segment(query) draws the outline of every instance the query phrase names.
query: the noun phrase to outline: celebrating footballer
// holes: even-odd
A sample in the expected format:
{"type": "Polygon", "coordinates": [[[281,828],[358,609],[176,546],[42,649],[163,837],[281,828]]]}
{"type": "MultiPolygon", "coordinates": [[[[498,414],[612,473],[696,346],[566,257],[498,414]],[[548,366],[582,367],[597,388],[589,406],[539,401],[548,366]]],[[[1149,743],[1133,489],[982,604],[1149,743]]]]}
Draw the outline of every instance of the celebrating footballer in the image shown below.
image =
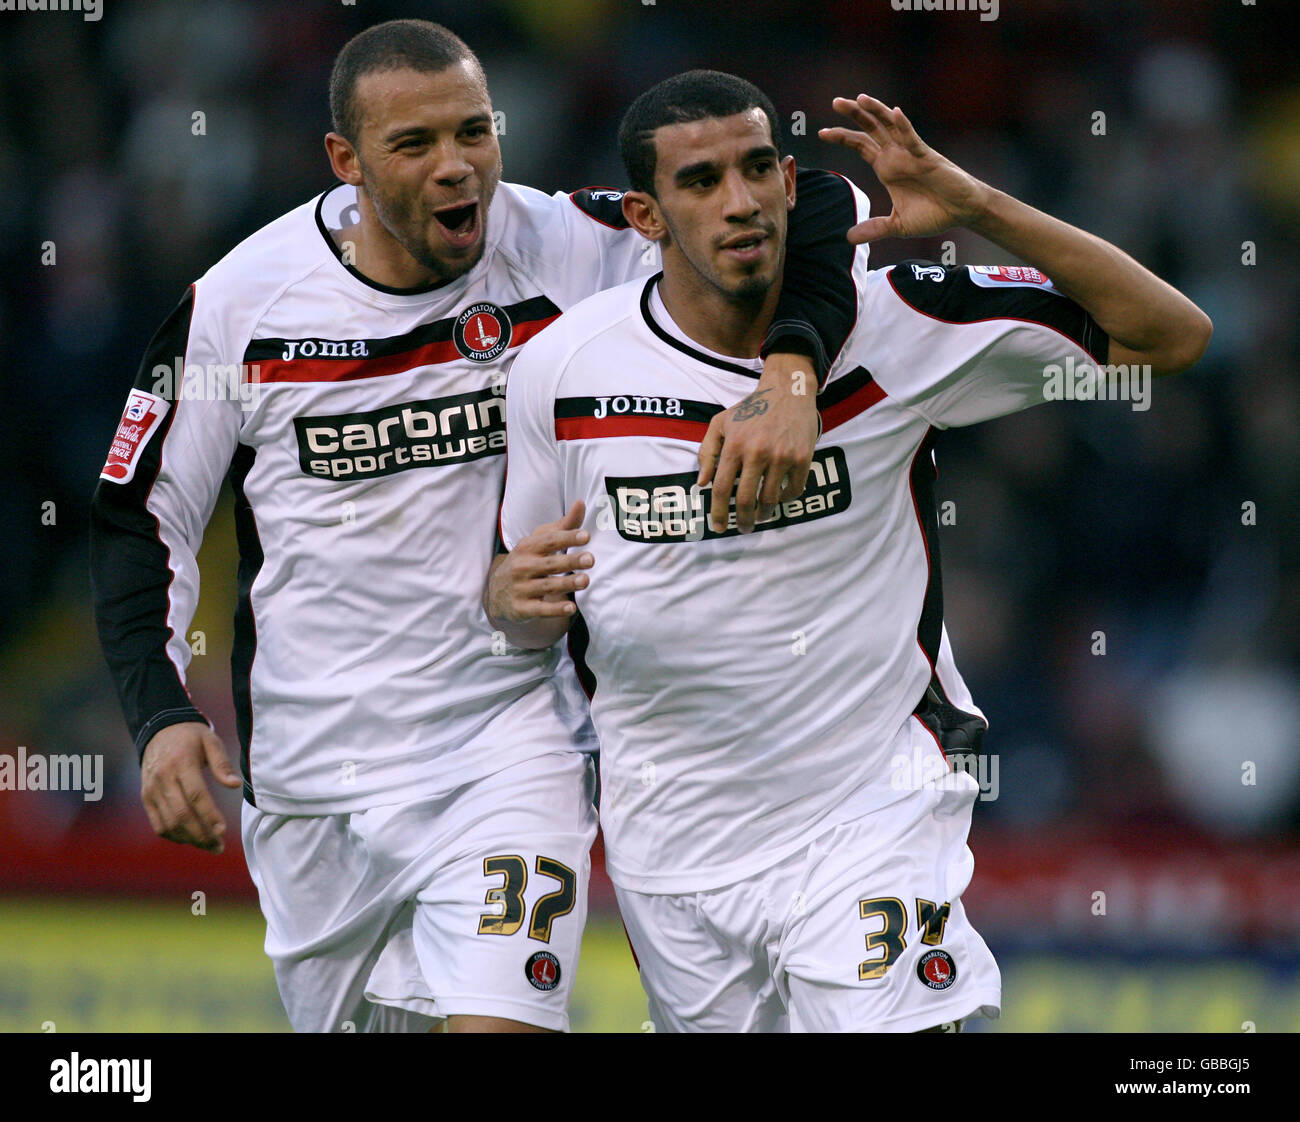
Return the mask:
{"type": "Polygon", "coordinates": [[[697,70],[655,85],[628,109],[619,134],[630,190],[621,201],[628,223],[662,250],[662,272],[589,297],[525,347],[513,366],[507,394],[508,472],[501,527],[510,555],[495,562],[484,600],[494,622],[521,648],[542,649],[579,627],[602,768],[600,811],[608,864],[656,1027],[673,1031],[953,1031],[969,1018],[1000,1013],[1000,971],[961,903],[975,866],[966,841],[978,784],[952,763],[979,749],[986,722],[963,682],[944,625],[934,488],[936,433],[1009,414],[1043,401],[1046,367],[1136,364],[1169,375],[1197,361],[1212,328],[1197,306],[1116,248],[980,182],[925,145],[903,113],[865,95],[833,103],[854,127],[823,129],[822,139],[856,149],[890,194],[892,213],[870,218],[861,192],[845,231],[852,252],[857,320],[814,402],[821,425],[803,496],[769,505],[751,527],[710,490],[712,464],[727,453],[714,419],[762,415],[759,350],[781,294],[788,219],[799,189],[768,98],[743,79],[697,70]],[[869,272],[866,243],[885,237],[923,237],[960,225],[980,233],[1025,266],[944,267],[920,261],[869,272]],[[898,760],[921,760],[910,781],[899,782],[898,760]]]}

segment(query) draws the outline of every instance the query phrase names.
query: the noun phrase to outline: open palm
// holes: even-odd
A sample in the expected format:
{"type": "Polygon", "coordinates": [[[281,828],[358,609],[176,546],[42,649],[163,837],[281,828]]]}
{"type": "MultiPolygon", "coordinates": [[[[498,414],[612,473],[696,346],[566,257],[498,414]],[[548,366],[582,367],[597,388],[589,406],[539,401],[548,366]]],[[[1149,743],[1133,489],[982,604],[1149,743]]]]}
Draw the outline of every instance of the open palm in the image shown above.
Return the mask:
{"type": "Polygon", "coordinates": [[[885,237],[918,237],[934,235],[955,226],[964,225],[980,211],[989,188],[924,143],[900,108],[890,109],[881,102],[862,93],[857,99],[835,98],[833,108],[859,125],[861,130],[840,127],[819,129],[820,139],[856,150],[870,166],[889,193],[893,211],[887,216],[874,217],[851,228],[848,239],[855,243],[872,242],[885,237]]]}

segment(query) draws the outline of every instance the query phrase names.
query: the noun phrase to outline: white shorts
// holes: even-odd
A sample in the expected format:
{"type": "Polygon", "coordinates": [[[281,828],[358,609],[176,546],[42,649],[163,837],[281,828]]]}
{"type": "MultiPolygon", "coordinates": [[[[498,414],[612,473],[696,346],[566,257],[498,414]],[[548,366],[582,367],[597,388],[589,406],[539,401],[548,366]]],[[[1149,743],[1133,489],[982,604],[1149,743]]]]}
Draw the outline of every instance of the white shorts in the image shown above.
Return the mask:
{"type": "Polygon", "coordinates": [[[960,897],[973,875],[973,858],[966,842],[977,783],[964,774],[951,790],[924,788],[908,793],[897,803],[819,834],[808,846],[761,873],[722,888],[692,894],[650,895],[617,888],[621,911],[649,999],[651,1019],[658,1031],[765,1032],[916,1032],[977,1015],[996,1017],[1000,1011],[1000,974],[990,951],[966,918],[960,897]]]}
{"type": "Polygon", "coordinates": [[[266,945],[290,1022],[296,1031],[426,1031],[441,1018],[461,1014],[502,1017],[549,1029],[564,1030],[586,914],[591,845],[596,831],[592,760],[579,752],[557,752],[520,763],[438,797],[346,814],[306,817],[266,813],[244,804],[242,830],[244,850],[267,923],[266,945]]]}

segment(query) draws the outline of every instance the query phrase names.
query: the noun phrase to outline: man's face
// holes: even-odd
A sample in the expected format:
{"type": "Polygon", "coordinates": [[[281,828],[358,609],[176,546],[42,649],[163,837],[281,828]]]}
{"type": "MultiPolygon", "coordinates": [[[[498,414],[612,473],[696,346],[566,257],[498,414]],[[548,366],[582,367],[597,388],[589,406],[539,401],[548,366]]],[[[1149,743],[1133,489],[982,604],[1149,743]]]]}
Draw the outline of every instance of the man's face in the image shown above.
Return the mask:
{"type": "Polygon", "coordinates": [[[362,118],[356,149],[366,192],[383,227],[419,263],[445,281],[469,272],[483,254],[488,206],[501,176],[501,154],[493,126],[490,99],[481,73],[471,60],[466,60],[433,74],[406,69],[367,73],[357,80],[356,95],[362,118]]]}
{"type": "Polygon", "coordinates": [[[788,212],[794,205],[794,159],[779,160],[766,115],[758,107],[734,115],[660,127],[655,131],[656,157],[655,185],[658,205],[672,242],[664,246],[666,254],[676,251],[704,282],[731,299],[760,301],[781,276],[788,212]]]}

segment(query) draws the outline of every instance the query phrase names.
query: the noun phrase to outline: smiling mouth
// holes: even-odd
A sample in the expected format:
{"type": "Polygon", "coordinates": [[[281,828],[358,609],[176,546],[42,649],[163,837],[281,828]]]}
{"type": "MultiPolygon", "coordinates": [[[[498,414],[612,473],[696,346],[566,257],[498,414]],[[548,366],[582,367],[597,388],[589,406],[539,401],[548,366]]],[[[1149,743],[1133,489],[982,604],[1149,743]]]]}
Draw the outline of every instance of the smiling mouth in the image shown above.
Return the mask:
{"type": "Polygon", "coordinates": [[[475,241],[478,231],[478,201],[472,202],[434,212],[434,217],[441,229],[448,243],[457,248],[463,248],[470,245],[475,241]]]}

